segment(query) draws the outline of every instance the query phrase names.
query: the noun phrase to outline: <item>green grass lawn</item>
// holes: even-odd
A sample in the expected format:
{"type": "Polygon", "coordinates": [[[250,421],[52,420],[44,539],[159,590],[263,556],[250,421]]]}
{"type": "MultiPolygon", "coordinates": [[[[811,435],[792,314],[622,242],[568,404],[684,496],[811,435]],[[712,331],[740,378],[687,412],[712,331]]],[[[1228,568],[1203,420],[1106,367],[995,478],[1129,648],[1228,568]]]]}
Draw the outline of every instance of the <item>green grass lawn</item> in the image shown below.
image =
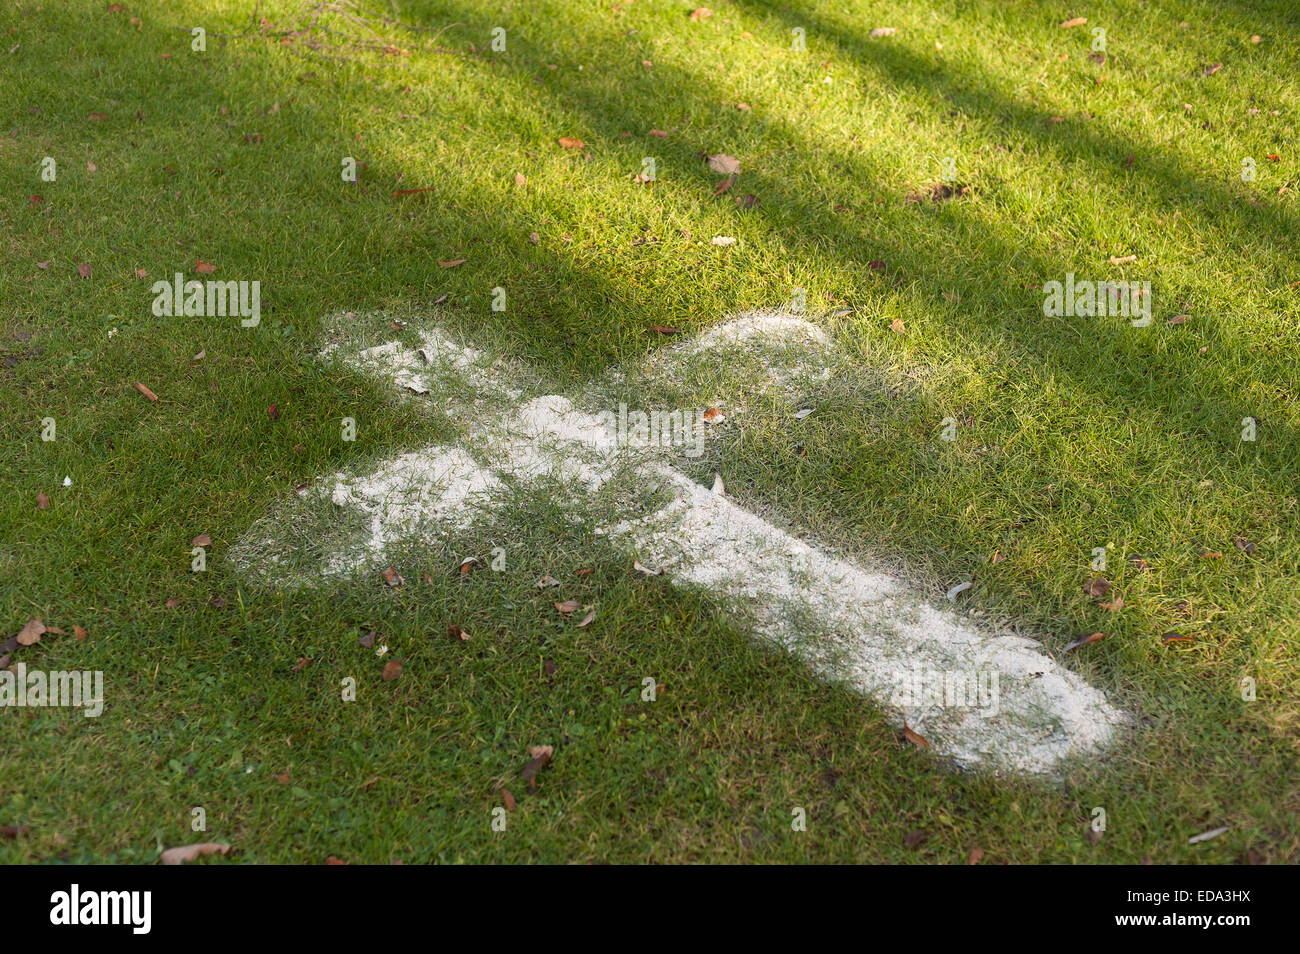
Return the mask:
{"type": "Polygon", "coordinates": [[[15,0],[0,14],[0,482],[0,637],[35,617],[67,631],[13,651],[11,664],[105,672],[106,712],[96,720],[67,709],[0,709],[0,827],[0,862],[155,862],[161,848],[209,839],[233,845],[232,862],[782,861],[1005,862],[1300,861],[1300,540],[1300,136],[1300,25],[1291,0],[1048,3],[711,0],[713,15],[693,20],[694,0],[361,1],[377,47],[318,55],[299,0],[125,3],[15,0]],[[798,289],[870,387],[840,387],[800,426],[734,430],[723,451],[729,493],[845,554],[901,567],[938,599],[955,580],[974,579],[965,604],[1040,632],[1046,649],[1139,716],[1135,733],[1108,756],[1051,782],[959,773],[905,740],[873,705],[754,640],[707,596],[633,573],[628,559],[542,499],[401,565],[407,584],[268,589],[227,558],[231,547],[307,479],[439,439],[441,423],[362,376],[327,369],[314,358],[330,314],[421,319],[517,359],[566,390],[666,344],[652,325],[697,332],[745,309],[782,306],[798,289]],[[203,261],[217,279],[261,281],[262,320],[153,316],[151,284],[203,261]],[[1151,282],[1153,321],[1043,315],[1043,284],[1077,278],[1151,282]],[[601,616],[586,630],[559,617],[534,581],[547,573],[601,616]],[[505,570],[457,574],[461,558],[506,549],[505,570]],[[742,172],[725,193],[703,154],[736,156],[742,172]],[[397,680],[358,638],[373,630],[405,668],[397,680]],[[519,777],[535,744],[555,747],[533,790],[519,777]],[[1100,574],[1124,600],[1108,611],[1082,585],[1100,574]],[[191,539],[209,533],[206,572],[191,572],[191,539]],[[516,801],[504,833],[491,830],[505,787],[516,801]],[[1061,657],[1068,642],[1096,630],[1107,638],[1061,657]],[[1222,825],[1230,832],[1192,847],[1188,837],[1222,825]],[[644,677],[663,684],[655,702],[641,700],[644,677]],[[206,51],[191,51],[192,26],[207,28],[206,51]],[[357,420],[357,441],[340,440],[341,418],[357,420]],[[944,418],[957,421],[956,442],[938,440],[944,418]],[[205,809],[207,833],[190,831],[193,808],[205,809]],[[1099,840],[1088,825],[1099,806],[1108,820],[1099,840]],[[964,190],[934,198],[945,173],[964,190]],[[634,181],[652,156],[656,181],[634,181]]]}

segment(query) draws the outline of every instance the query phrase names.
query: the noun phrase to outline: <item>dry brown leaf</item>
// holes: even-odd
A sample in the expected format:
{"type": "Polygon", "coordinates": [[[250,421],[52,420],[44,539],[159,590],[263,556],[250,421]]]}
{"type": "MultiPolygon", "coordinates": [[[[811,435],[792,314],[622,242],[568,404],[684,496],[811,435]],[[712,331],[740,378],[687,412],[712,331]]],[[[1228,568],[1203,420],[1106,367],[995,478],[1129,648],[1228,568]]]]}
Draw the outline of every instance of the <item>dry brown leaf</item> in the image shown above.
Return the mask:
{"type": "Polygon", "coordinates": [[[732,187],[736,181],[737,177],[733,175],[720,180],[713,190],[713,195],[719,195],[724,193],[732,187]]]}
{"type": "Polygon", "coordinates": [[[203,546],[205,547],[211,545],[211,538],[209,534],[205,532],[195,536],[192,540],[192,546],[203,546]]]}
{"type": "Polygon", "coordinates": [[[649,133],[653,137],[662,139],[668,137],[668,132],[663,130],[657,129],[651,129],[649,133]]]}
{"type": "Polygon", "coordinates": [[[1223,68],[1223,62],[1213,64],[1205,69],[1204,75],[1209,76],[1213,75],[1223,68]]]}
{"type": "Polygon", "coordinates": [[[503,805],[507,811],[513,812],[516,807],[516,801],[513,795],[508,789],[502,788],[501,791],[503,805]]]}
{"type": "Polygon", "coordinates": [[[195,271],[199,274],[212,274],[216,272],[217,267],[211,263],[200,260],[195,262],[195,271]]]}
{"type": "Polygon", "coordinates": [[[1105,638],[1105,634],[1100,632],[1094,632],[1073,641],[1064,648],[1063,652],[1070,652],[1078,648],[1101,640],[1105,638]]]}
{"type": "Polygon", "coordinates": [[[1111,587],[1110,582],[1101,577],[1098,577],[1087,580],[1083,586],[1083,590],[1085,594],[1091,597],[1098,598],[1105,596],[1111,587]]]}
{"type": "Polygon", "coordinates": [[[722,423],[725,419],[725,415],[718,407],[710,407],[703,413],[703,420],[708,423],[722,423]]]}
{"type": "Polygon", "coordinates": [[[678,329],[671,327],[659,325],[651,325],[649,330],[666,335],[678,333],[678,329]]]}
{"type": "Polygon", "coordinates": [[[572,613],[580,608],[580,604],[574,600],[566,600],[566,601],[554,603],[555,608],[561,613],[567,615],[572,613]]]}
{"type": "Polygon", "coordinates": [[[1168,325],[1180,325],[1186,322],[1191,317],[1190,314],[1180,314],[1175,316],[1168,321],[1168,325]]]}
{"type": "Polygon", "coordinates": [[[722,175],[737,175],[741,172],[741,168],[739,160],[724,153],[708,156],[708,165],[715,172],[722,175]]]}
{"type": "Polygon", "coordinates": [[[74,638],[79,641],[87,638],[88,634],[86,630],[79,625],[74,624],[73,631],[74,638]]]}
{"type": "Polygon", "coordinates": [[[975,848],[968,854],[967,863],[969,865],[975,865],[980,863],[984,856],[984,851],[979,848],[975,848]]]}
{"type": "Polygon", "coordinates": [[[387,585],[396,587],[404,585],[404,578],[396,571],[394,567],[388,566],[381,574],[384,581],[387,585]]]}
{"type": "Polygon", "coordinates": [[[1138,257],[1134,254],[1124,256],[1111,256],[1108,260],[1110,264],[1124,264],[1136,261],[1138,257]]]}
{"type": "Polygon", "coordinates": [[[198,844],[168,849],[162,852],[160,859],[163,865],[179,865],[196,860],[201,856],[216,855],[226,855],[230,850],[230,845],[224,843],[206,842],[198,844]]]}
{"type": "Polygon", "coordinates": [[[530,760],[521,771],[520,778],[528,784],[530,791],[535,789],[536,776],[542,767],[549,762],[553,754],[553,747],[549,745],[529,746],[530,760]]]}
{"type": "Polygon", "coordinates": [[[144,396],[149,400],[156,403],[159,399],[157,395],[149,388],[141,382],[134,382],[134,387],[144,396]]]}
{"type": "Polygon", "coordinates": [[[77,272],[82,279],[91,277],[91,266],[87,263],[77,264],[77,272]]]}
{"type": "Polygon", "coordinates": [[[1059,24],[1059,28],[1066,29],[1085,25],[1088,21],[1086,17],[1074,17],[1076,18],[1069,19],[1059,24]]]}
{"type": "Polygon", "coordinates": [[[924,748],[930,747],[928,740],[904,724],[903,733],[906,740],[919,747],[924,748]]]}
{"type": "Polygon", "coordinates": [[[48,509],[50,504],[50,499],[48,495],[42,491],[37,493],[37,509],[43,511],[48,509]]]}
{"type": "Polygon", "coordinates": [[[382,680],[386,682],[397,679],[401,675],[403,668],[401,661],[393,659],[386,663],[382,672],[382,680]]]}
{"type": "Polygon", "coordinates": [[[873,28],[869,33],[869,38],[880,38],[890,36],[896,33],[897,28],[891,27],[879,27],[877,28],[873,28]]]}
{"type": "Polygon", "coordinates": [[[467,259],[455,259],[457,260],[439,261],[438,263],[441,268],[454,268],[464,263],[467,259]]]}
{"type": "Polygon", "coordinates": [[[528,180],[526,176],[520,173],[517,173],[514,178],[515,186],[523,187],[527,185],[528,180]]]}
{"type": "Polygon", "coordinates": [[[693,21],[700,21],[712,17],[714,13],[710,8],[704,7],[694,9],[688,17],[693,21]]]}
{"type": "Polygon", "coordinates": [[[22,646],[30,646],[40,641],[42,635],[49,630],[39,618],[31,618],[22,628],[16,636],[17,643],[22,646]]]}
{"type": "Polygon", "coordinates": [[[562,148],[573,150],[581,150],[585,147],[585,143],[581,139],[573,137],[560,137],[557,142],[562,148]]]}
{"type": "Polygon", "coordinates": [[[592,610],[577,624],[577,628],[586,628],[590,623],[594,621],[596,614],[595,610],[592,610]]]}
{"type": "Polygon", "coordinates": [[[539,588],[546,588],[561,585],[560,581],[549,575],[544,575],[536,581],[536,586],[539,588]]]}
{"type": "Polygon", "coordinates": [[[894,332],[900,334],[905,333],[905,326],[903,320],[898,317],[891,322],[890,329],[894,332]]]}
{"type": "Polygon", "coordinates": [[[1100,604],[1101,608],[1109,612],[1115,612],[1123,608],[1124,604],[1124,600],[1122,594],[1117,593],[1110,602],[1100,604]]]}

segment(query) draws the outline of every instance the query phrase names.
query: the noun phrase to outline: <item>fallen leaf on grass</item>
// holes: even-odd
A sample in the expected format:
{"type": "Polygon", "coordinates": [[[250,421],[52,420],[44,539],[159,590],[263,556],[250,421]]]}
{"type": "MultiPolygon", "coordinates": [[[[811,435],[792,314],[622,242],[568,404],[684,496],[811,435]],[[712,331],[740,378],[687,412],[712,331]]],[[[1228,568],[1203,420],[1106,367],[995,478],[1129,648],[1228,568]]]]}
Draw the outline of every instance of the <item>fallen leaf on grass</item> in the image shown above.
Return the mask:
{"type": "Polygon", "coordinates": [[[6,825],[0,826],[0,837],[4,837],[14,839],[24,836],[30,831],[29,827],[24,825],[6,825]]]}
{"type": "Polygon", "coordinates": [[[969,854],[967,860],[967,865],[976,865],[982,860],[985,854],[983,850],[979,848],[974,848],[969,854]]]}
{"type": "Polygon", "coordinates": [[[732,187],[736,181],[737,177],[733,175],[720,180],[713,190],[713,195],[716,196],[724,193],[732,187]]]}
{"type": "Polygon", "coordinates": [[[50,504],[50,497],[42,491],[37,493],[37,509],[43,511],[48,509],[50,504]]]}
{"type": "Polygon", "coordinates": [[[359,637],[359,641],[363,648],[371,649],[378,634],[376,630],[372,630],[359,637]]]}
{"type": "Polygon", "coordinates": [[[1069,652],[1075,649],[1101,640],[1105,638],[1105,634],[1100,632],[1095,632],[1072,641],[1064,648],[1063,652],[1069,652]]]}
{"type": "Polygon", "coordinates": [[[725,415],[718,407],[710,407],[703,413],[703,419],[706,423],[715,424],[725,421],[725,415]]]}
{"type": "Polygon", "coordinates": [[[211,538],[209,534],[205,532],[195,536],[192,540],[192,546],[203,546],[205,547],[211,545],[211,538]]]}
{"type": "Polygon", "coordinates": [[[536,586],[539,588],[547,588],[561,585],[560,581],[549,575],[544,575],[536,581],[536,586]]]}
{"type": "Polygon", "coordinates": [[[516,801],[513,795],[508,789],[502,788],[501,791],[503,805],[507,811],[512,812],[516,809],[516,801]]]}
{"type": "Polygon", "coordinates": [[[159,400],[158,396],[149,388],[141,382],[134,382],[133,386],[144,396],[150,401],[155,403],[159,400]]]}
{"type": "Polygon", "coordinates": [[[701,7],[693,10],[689,15],[689,19],[698,22],[713,16],[714,12],[709,8],[705,7],[701,7]]]}
{"type": "Polygon", "coordinates": [[[1076,18],[1069,19],[1059,24],[1059,28],[1063,29],[1076,27],[1084,25],[1088,22],[1086,17],[1074,17],[1076,18]]]}
{"type": "Polygon", "coordinates": [[[268,406],[267,413],[270,420],[277,421],[280,416],[280,410],[277,404],[273,403],[268,406]]]}
{"type": "Polygon", "coordinates": [[[915,745],[922,748],[930,748],[930,743],[924,737],[910,728],[905,723],[903,729],[903,734],[905,739],[915,745]]]}
{"type": "Polygon", "coordinates": [[[678,333],[678,329],[671,327],[656,325],[651,325],[649,330],[666,335],[674,334],[678,333]]]}
{"type": "Polygon", "coordinates": [[[517,173],[514,178],[515,186],[523,187],[527,185],[528,180],[526,176],[520,173],[517,173]]]}
{"type": "Polygon", "coordinates": [[[165,601],[164,607],[168,610],[172,610],[178,608],[180,604],[180,599],[173,597],[165,601]]]}
{"type": "Polygon", "coordinates": [[[1085,594],[1091,597],[1098,598],[1105,596],[1111,587],[1111,583],[1103,578],[1097,577],[1088,580],[1083,586],[1083,590],[1085,594]]]}
{"type": "Polygon", "coordinates": [[[1188,844],[1192,845],[1213,839],[1231,830],[1229,826],[1222,826],[1188,838],[1188,844]]]}
{"type": "Polygon", "coordinates": [[[726,236],[716,236],[711,239],[711,244],[718,246],[728,246],[733,244],[737,241],[734,237],[726,236]]]}
{"type": "Polygon", "coordinates": [[[708,165],[716,173],[728,176],[738,175],[741,171],[739,160],[724,153],[708,156],[708,165]]]}
{"type": "Polygon", "coordinates": [[[443,268],[451,268],[456,267],[464,263],[467,259],[455,259],[457,260],[441,261],[438,262],[439,266],[443,268]]]}
{"type": "Polygon", "coordinates": [[[91,121],[104,121],[108,118],[107,115],[101,112],[91,112],[88,117],[91,121]]]}
{"type": "Polygon", "coordinates": [[[191,360],[194,361],[203,361],[206,357],[206,350],[201,350],[193,356],[191,360]]]}
{"type": "Polygon", "coordinates": [[[578,577],[582,577],[590,575],[594,572],[594,567],[586,567],[574,571],[574,575],[578,577]]]}
{"type": "Polygon", "coordinates": [[[1101,608],[1107,611],[1112,612],[1118,611],[1123,607],[1124,603],[1122,595],[1117,593],[1112,601],[1100,604],[1101,608]]]}
{"type": "Polygon", "coordinates": [[[571,137],[560,137],[557,142],[562,148],[573,150],[580,150],[584,148],[585,144],[582,139],[571,137]]]}
{"type": "Polygon", "coordinates": [[[890,36],[895,33],[897,28],[889,27],[879,27],[872,29],[869,33],[869,37],[874,38],[880,38],[890,36]]]}
{"type": "Polygon", "coordinates": [[[596,614],[595,610],[592,610],[577,624],[577,628],[586,628],[590,623],[594,621],[596,614]]]}
{"type": "Polygon", "coordinates": [[[448,626],[448,637],[453,640],[464,642],[469,641],[471,637],[468,632],[458,625],[452,624],[448,626]]]}
{"type": "Polygon", "coordinates": [[[1209,76],[1213,75],[1223,68],[1222,62],[1213,64],[1205,69],[1204,74],[1205,76],[1209,76]]]}
{"type": "Polygon", "coordinates": [[[24,625],[16,637],[18,644],[22,646],[30,646],[40,641],[42,634],[47,633],[47,628],[42,621],[36,618],[32,618],[24,625]]]}
{"type": "Polygon", "coordinates": [[[397,679],[401,675],[403,668],[401,661],[394,659],[386,663],[382,672],[382,680],[386,682],[397,679]]]}
{"type": "Polygon", "coordinates": [[[226,855],[230,850],[230,845],[224,843],[206,842],[198,844],[168,849],[162,852],[160,860],[163,865],[179,865],[193,861],[203,856],[214,855],[226,855]]]}
{"type": "Polygon", "coordinates": [[[896,318],[891,322],[890,327],[891,331],[902,335],[905,331],[905,326],[902,319],[896,318]]]}
{"type": "Polygon", "coordinates": [[[1111,256],[1108,260],[1110,264],[1124,264],[1136,261],[1138,257],[1135,255],[1129,255],[1125,256],[1111,256]]]}
{"type": "Polygon", "coordinates": [[[647,576],[655,576],[660,575],[664,572],[662,569],[656,570],[652,570],[643,565],[638,561],[634,560],[633,569],[647,576]]]}
{"type": "Polygon", "coordinates": [[[381,574],[384,581],[387,585],[395,587],[404,585],[404,578],[391,566],[385,569],[381,574]]]}
{"type": "Polygon", "coordinates": [[[1179,314],[1168,320],[1168,325],[1180,325],[1185,323],[1191,316],[1188,314],[1179,314]]]}
{"type": "Polygon", "coordinates": [[[541,768],[551,760],[554,748],[550,745],[529,746],[530,760],[520,773],[520,778],[528,784],[530,791],[535,789],[536,777],[541,768]]]}
{"type": "Polygon", "coordinates": [[[1162,637],[1162,641],[1166,644],[1180,642],[1193,642],[1193,637],[1176,631],[1166,632],[1162,637]]]}
{"type": "Polygon", "coordinates": [[[399,197],[432,191],[432,187],[424,187],[420,188],[416,188],[396,190],[392,193],[394,197],[399,197]]]}
{"type": "Polygon", "coordinates": [[[715,472],[714,481],[711,490],[714,495],[725,496],[726,493],[724,480],[719,473],[715,472]]]}
{"type": "Polygon", "coordinates": [[[572,613],[580,608],[580,604],[574,600],[566,600],[566,601],[554,603],[555,608],[561,613],[567,615],[572,613]]]}
{"type": "Polygon", "coordinates": [[[745,209],[752,209],[759,205],[761,200],[756,196],[752,194],[745,194],[747,195],[735,197],[736,204],[745,209]]]}
{"type": "Polygon", "coordinates": [[[654,137],[662,139],[668,137],[668,132],[663,130],[657,129],[651,129],[648,134],[654,137]]]}
{"type": "Polygon", "coordinates": [[[92,272],[91,266],[87,263],[77,264],[77,271],[80,277],[84,279],[89,278],[92,272]]]}
{"type": "Polygon", "coordinates": [[[325,866],[346,866],[348,863],[331,854],[327,858],[325,862],[325,866]]]}
{"type": "Polygon", "coordinates": [[[217,267],[211,263],[200,260],[195,262],[195,271],[199,274],[212,274],[216,272],[217,267]]]}
{"type": "Polygon", "coordinates": [[[81,626],[74,624],[73,631],[74,638],[79,641],[86,639],[88,635],[87,631],[81,626]]]}
{"type": "Polygon", "coordinates": [[[295,672],[299,672],[306,668],[312,661],[312,659],[308,657],[299,657],[295,663],[291,668],[291,671],[295,672]]]}

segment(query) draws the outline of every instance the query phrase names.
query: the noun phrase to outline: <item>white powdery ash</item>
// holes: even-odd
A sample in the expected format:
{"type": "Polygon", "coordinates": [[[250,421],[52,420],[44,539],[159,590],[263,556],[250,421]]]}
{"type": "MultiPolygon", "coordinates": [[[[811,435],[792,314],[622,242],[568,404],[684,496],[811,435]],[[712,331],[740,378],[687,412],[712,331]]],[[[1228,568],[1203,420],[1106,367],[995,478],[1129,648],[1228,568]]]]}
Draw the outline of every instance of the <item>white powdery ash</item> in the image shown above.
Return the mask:
{"type": "MultiPolygon", "coordinates": [[[[668,490],[670,503],[647,516],[617,522],[599,531],[644,563],[664,568],[677,583],[701,587],[733,607],[758,635],[787,648],[824,676],[845,682],[873,699],[959,765],[1030,774],[1056,773],[1066,760],[1100,753],[1132,720],[1079,676],[1053,662],[1032,639],[982,629],[950,609],[934,606],[896,577],[837,558],[803,541],[664,464],[627,454],[596,415],[575,410],[567,398],[550,394],[519,404],[520,396],[478,352],[455,344],[437,330],[423,335],[423,347],[412,351],[393,341],[344,359],[360,368],[387,376],[396,386],[425,394],[432,373],[460,375],[476,392],[515,404],[501,424],[474,425],[465,450],[437,445],[397,456],[363,479],[336,476],[326,490],[336,505],[361,509],[369,518],[369,538],[359,550],[336,555],[323,570],[340,575],[376,563],[390,544],[426,533],[456,531],[515,485],[555,478],[579,497],[602,487],[621,467],[631,467],[641,483],[668,490]],[[993,707],[926,704],[896,706],[901,679],[918,670],[929,673],[996,674],[998,699],[993,707]]],[[[651,359],[664,365],[729,345],[787,343],[812,349],[827,347],[824,333],[813,324],[780,313],[764,312],[732,320],[651,359]]],[[[783,369],[772,369],[773,380],[787,380],[783,369]]]]}

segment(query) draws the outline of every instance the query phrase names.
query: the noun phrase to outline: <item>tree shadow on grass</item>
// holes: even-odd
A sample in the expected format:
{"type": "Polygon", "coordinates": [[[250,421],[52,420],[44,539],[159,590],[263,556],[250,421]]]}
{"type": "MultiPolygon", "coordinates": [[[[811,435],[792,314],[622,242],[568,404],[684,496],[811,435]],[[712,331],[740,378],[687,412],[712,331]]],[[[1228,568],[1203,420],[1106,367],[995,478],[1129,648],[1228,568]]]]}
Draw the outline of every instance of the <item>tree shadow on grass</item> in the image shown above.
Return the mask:
{"type": "MultiPolygon", "coordinates": [[[[1230,369],[1247,365],[1283,387],[1288,380],[1284,357],[1236,336],[1215,341],[1216,361],[1205,363],[1185,390],[1183,408],[1168,407],[1167,392],[1152,383],[1185,372],[1185,363],[1166,358],[1157,345],[1163,322],[1142,330],[1114,318],[1049,319],[1042,316],[1042,283],[1075,271],[1109,278],[1097,252],[1083,262],[1029,247],[990,228],[979,205],[964,200],[916,207],[907,232],[883,229],[793,192],[785,175],[746,167],[740,188],[762,197],[759,209],[735,211],[737,227],[756,231],[790,257],[833,265],[853,294],[875,301],[895,298],[924,313],[949,289],[962,288],[964,309],[951,315],[955,331],[993,352],[1020,354],[1092,395],[1099,404],[1159,416],[1190,459],[1220,459],[1239,465],[1246,453],[1236,439],[1243,416],[1257,417],[1272,439],[1250,449],[1280,491],[1295,474],[1296,433],[1264,408],[1230,369]],[[932,250],[945,247],[978,248],[978,260],[960,254],[939,260],[932,250]],[[867,265],[875,259],[888,263],[885,279],[867,265]]],[[[749,115],[741,122],[726,117],[708,75],[658,63],[651,80],[633,80],[612,95],[548,71],[546,57],[516,36],[508,56],[482,57],[482,70],[513,75],[518,85],[536,84],[553,110],[578,110],[578,126],[596,133],[590,148],[634,173],[647,149],[668,157],[675,184],[707,197],[717,181],[697,155],[731,136],[744,141],[796,143],[807,165],[832,166],[845,178],[844,198],[873,190],[890,193],[893,175],[868,153],[853,153],[834,143],[809,141],[808,132],[778,118],[749,115]],[[667,106],[690,117],[715,116],[720,120],[694,141],[647,143],[643,137],[623,138],[625,131],[649,129],[667,106]],[[626,101],[643,91],[643,105],[626,101]]],[[[1083,129],[1062,143],[1039,112],[1002,98],[976,76],[949,76],[940,64],[920,59],[899,46],[869,45],[842,30],[758,4],[825,36],[899,81],[996,120],[1014,135],[1114,182],[1122,182],[1124,156],[1139,151],[1148,157],[1142,169],[1164,182],[1167,208],[1183,209],[1187,173],[1134,138],[1114,140],[1083,129]]],[[[662,305],[637,304],[600,264],[554,258],[553,250],[537,263],[546,269],[551,290],[541,290],[542,306],[494,322],[546,321],[523,332],[539,353],[589,331],[564,315],[598,313],[604,321],[592,338],[604,338],[611,323],[621,331],[615,340],[651,343],[643,329],[689,310],[690,287],[673,288],[662,305]]],[[[510,203],[453,195],[444,197],[472,222],[482,242],[512,244],[527,253],[520,240],[527,226],[510,203]]],[[[1241,230],[1268,230],[1281,238],[1294,232],[1294,220],[1275,208],[1250,206],[1218,184],[1202,182],[1199,189],[1214,200],[1202,218],[1232,216],[1241,230]]],[[[443,4],[470,34],[489,34],[494,20],[466,5],[443,4]]]]}

